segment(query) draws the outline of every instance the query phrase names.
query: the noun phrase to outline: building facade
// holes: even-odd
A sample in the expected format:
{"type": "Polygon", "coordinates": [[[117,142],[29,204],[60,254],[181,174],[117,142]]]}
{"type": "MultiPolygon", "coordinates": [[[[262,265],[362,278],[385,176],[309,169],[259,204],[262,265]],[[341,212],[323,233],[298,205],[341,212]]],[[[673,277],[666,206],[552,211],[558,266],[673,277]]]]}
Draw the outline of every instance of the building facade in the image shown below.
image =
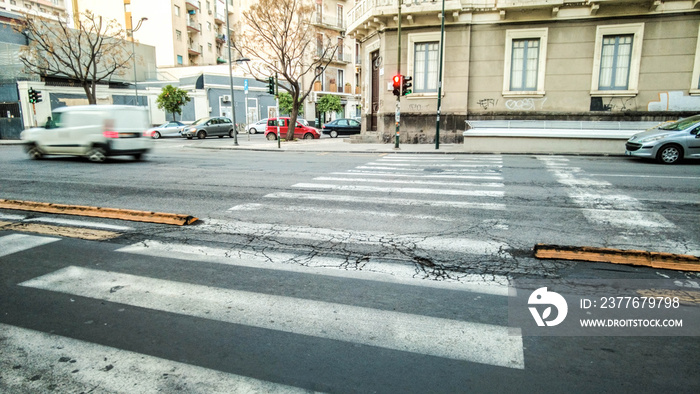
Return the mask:
{"type": "Polygon", "coordinates": [[[452,0],[444,2],[445,25],[443,47],[443,63],[439,64],[442,2],[426,0],[403,1],[399,20],[399,0],[358,0],[348,15],[348,34],[358,39],[362,59],[361,82],[363,89],[363,134],[380,139],[394,138],[396,98],[392,93],[389,81],[394,74],[413,76],[413,93],[400,99],[401,138],[407,141],[431,140],[435,135],[440,68],[442,69],[441,139],[459,141],[466,119],[600,119],[663,120],[700,112],[700,3],[692,0],[602,0],[598,1],[530,0],[452,0]],[[400,43],[398,37],[399,21],[401,25],[400,43]]]}

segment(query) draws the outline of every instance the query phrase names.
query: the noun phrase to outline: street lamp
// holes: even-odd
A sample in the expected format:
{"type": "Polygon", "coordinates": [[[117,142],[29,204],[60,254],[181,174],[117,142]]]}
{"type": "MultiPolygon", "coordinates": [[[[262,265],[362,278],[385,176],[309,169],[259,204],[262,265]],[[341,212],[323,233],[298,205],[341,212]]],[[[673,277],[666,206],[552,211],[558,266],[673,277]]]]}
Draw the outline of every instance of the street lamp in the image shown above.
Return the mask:
{"type": "MultiPolygon", "coordinates": [[[[226,36],[227,40],[228,55],[230,86],[230,90],[232,113],[232,119],[234,131],[233,133],[234,137],[234,146],[238,146],[238,140],[237,136],[238,132],[236,121],[235,106],[235,102],[233,81],[232,68],[233,67],[232,62],[233,62],[231,54],[231,31],[229,25],[229,1],[227,0],[225,1],[226,23],[226,28],[227,32],[226,36]]],[[[244,58],[236,60],[236,63],[240,64],[240,62],[247,61],[251,59],[244,58]]]]}
{"type": "Polygon", "coordinates": [[[138,105],[137,79],[136,70],[136,61],[135,46],[135,42],[134,33],[139,30],[142,25],[142,23],[149,19],[146,17],[142,17],[137,24],[136,28],[133,28],[133,23],[130,15],[130,21],[132,28],[130,32],[132,44],[133,69],[134,73],[134,87],[136,102],[137,107],[138,105]]]}

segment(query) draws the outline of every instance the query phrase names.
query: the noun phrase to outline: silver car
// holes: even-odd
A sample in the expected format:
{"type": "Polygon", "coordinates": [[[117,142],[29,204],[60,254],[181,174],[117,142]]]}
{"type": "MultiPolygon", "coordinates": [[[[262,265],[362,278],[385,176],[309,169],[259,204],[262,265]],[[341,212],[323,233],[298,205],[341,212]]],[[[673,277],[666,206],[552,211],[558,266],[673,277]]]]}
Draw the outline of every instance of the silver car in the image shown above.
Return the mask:
{"type": "Polygon", "coordinates": [[[227,135],[233,139],[233,125],[230,119],[226,117],[209,117],[207,118],[203,118],[196,121],[191,125],[183,128],[181,134],[184,138],[191,139],[196,136],[199,139],[203,139],[209,136],[217,136],[221,138],[227,135]]]}
{"type": "Polygon", "coordinates": [[[249,134],[256,134],[257,132],[264,133],[266,129],[267,125],[267,118],[265,118],[253,123],[246,125],[246,129],[249,134]]]}
{"type": "Polygon", "coordinates": [[[677,163],[680,159],[700,158],[700,115],[696,115],[670,123],[665,123],[653,129],[632,136],[626,143],[626,155],[654,159],[665,164],[672,164],[677,163]]]}

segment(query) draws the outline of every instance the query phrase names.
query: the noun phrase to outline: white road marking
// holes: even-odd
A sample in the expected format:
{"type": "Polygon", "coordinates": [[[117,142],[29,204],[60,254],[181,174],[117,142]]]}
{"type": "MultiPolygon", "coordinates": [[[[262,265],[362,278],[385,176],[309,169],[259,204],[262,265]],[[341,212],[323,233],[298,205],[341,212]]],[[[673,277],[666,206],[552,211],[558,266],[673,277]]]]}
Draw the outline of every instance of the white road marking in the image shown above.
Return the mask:
{"type": "Polygon", "coordinates": [[[444,179],[467,179],[490,180],[501,180],[504,178],[499,175],[461,175],[447,174],[441,173],[441,174],[409,173],[411,174],[388,172],[365,171],[357,170],[349,170],[346,172],[332,172],[331,175],[344,175],[353,176],[360,173],[363,176],[379,176],[400,177],[421,178],[444,179]]]}
{"type": "Polygon", "coordinates": [[[396,261],[384,262],[372,259],[358,263],[339,258],[319,255],[309,256],[301,256],[289,253],[269,251],[261,252],[239,249],[228,249],[147,240],[118,249],[118,252],[189,261],[193,261],[289,272],[334,277],[444,289],[503,296],[509,296],[509,281],[507,277],[499,275],[479,275],[448,271],[444,272],[439,281],[427,276],[425,272],[417,268],[413,263],[396,261]]]}
{"type": "Polygon", "coordinates": [[[506,204],[490,203],[483,203],[460,201],[438,201],[394,198],[378,197],[365,197],[341,195],[305,193],[298,193],[278,192],[265,195],[264,198],[311,200],[328,201],[354,203],[380,204],[410,206],[419,206],[448,207],[470,209],[501,210],[506,210],[506,204]]]}
{"type": "Polygon", "coordinates": [[[433,356],[512,368],[524,369],[524,361],[522,337],[511,328],[486,324],[461,321],[296,298],[190,284],[77,267],[68,267],[53,273],[24,282],[24,286],[195,317],[280,331],[433,356]]]}
{"type": "Polygon", "coordinates": [[[399,245],[405,245],[409,248],[444,251],[473,254],[499,255],[510,248],[505,244],[500,242],[485,240],[473,240],[465,238],[453,238],[442,236],[421,236],[403,235],[374,231],[361,231],[341,230],[300,226],[292,226],[273,224],[236,221],[228,221],[213,219],[202,219],[203,224],[193,227],[193,230],[209,232],[248,235],[259,237],[277,237],[295,239],[304,239],[322,242],[339,243],[349,243],[365,245],[385,245],[390,242],[395,247],[399,245]]]}
{"type": "Polygon", "coordinates": [[[6,256],[15,253],[30,249],[36,247],[61,240],[58,238],[22,234],[11,234],[0,237],[0,257],[6,256]]]}
{"type": "MultiPolygon", "coordinates": [[[[424,163],[396,163],[392,162],[391,166],[400,167],[413,167],[417,166],[424,167],[456,167],[465,168],[486,167],[501,168],[503,165],[496,163],[482,163],[460,164],[454,164],[432,163],[428,164],[424,163]]],[[[386,166],[388,162],[371,162],[364,164],[367,166],[386,166]]]]}
{"type": "Polygon", "coordinates": [[[0,213],[0,219],[2,220],[6,220],[19,221],[24,219],[25,217],[26,216],[8,214],[4,214],[0,213]]]}
{"type": "MultiPolygon", "coordinates": [[[[450,222],[455,220],[451,217],[443,217],[431,215],[419,215],[390,212],[375,211],[352,209],[348,209],[294,206],[284,206],[284,212],[301,212],[305,213],[340,216],[355,215],[361,215],[388,218],[396,218],[418,220],[445,221],[450,222]]],[[[227,211],[247,211],[270,210],[280,207],[278,204],[268,204],[250,203],[248,204],[243,204],[232,207],[227,211]]]]}
{"type": "Polygon", "coordinates": [[[480,190],[466,190],[444,189],[407,188],[395,188],[371,186],[351,185],[320,184],[310,183],[297,183],[291,187],[309,189],[332,190],[355,191],[371,192],[394,193],[425,194],[435,194],[442,195],[463,196],[494,197],[504,197],[504,191],[480,190]]]}
{"type": "Polygon", "coordinates": [[[504,187],[504,183],[494,183],[458,182],[429,181],[421,180],[407,180],[385,179],[354,178],[331,177],[318,177],[313,180],[322,181],[356,182],[369,183],[369,182],[378,183],[385,183],[406,184],[425,185],[448,186],[458,186],[481,187],[495,187],[497,188],[504,187]]]}
{"type": "Polygon", "coordinates": [[[107,224],[94,222],[54,218],[32,218],[24,220],[24,222],[36,222],[54,224],[71,226],[92,228],[113,230],[118,231],[124,231],[133,230],[132,227],[123,226],[107,224]]]}
{"type": "Polygon", "coordinates": [[[309,392],[301,389],[223,372],[79,340],[8,325],[0,324],[0,342],[2,346],[2,357],[0,361],[0,368],[3,372],[1,385],[8,392],[50,392],[49,383],[58,386],[57,392],[72,393],[96,391],[102,393],[135,392],[142,393],[171,392],[181,391],[185,386],[187,392],[194,393],[280,393],[309,392]],[[29,377],[41,375],[41,379],[32,382],[29,377]]]}
{"type": "Polygon", "coordinates": [[[588,178],[582,168],[565,166],[569,159],[563,159],[543,157],[538,157],[548,168],[550,172],[554,175],[558,182],[568,186],[568,194],[576,205],[582,208],[582,212],[589,222],[603,225],[607,225],[626,229],[643,228],[650,230],[675,227],[676,226],[660,214],[648,211],[640,201],[628,195],[616,194],[612,184],[608,182],[588,178]]]}
{"type": "Polygon", "coordinates": [[[638,178],[652,178],[675,179],[681,179],[700,180],[700,177],[694,176],[679,176],[657,175],[649,175],[627,174],[597,174],[588,174],[589,176],[610,177],[638,178]]]}
{"type": "MultiPolygon", "coordinates": [[[[404,172],[424,174],[428,172],[425,168],[409,168],[385,165],[383,164],[381,165],[364,165],[355,167],[356,169],[369,170],[379,170],[400,171],[404,172]]],[[[500,172],[496,170],[480,169],[474,168],[472,169],[447,169],[441,170],[440,174],[462,174],[467,173],[490,174],[497,174],[500,172]]]]}

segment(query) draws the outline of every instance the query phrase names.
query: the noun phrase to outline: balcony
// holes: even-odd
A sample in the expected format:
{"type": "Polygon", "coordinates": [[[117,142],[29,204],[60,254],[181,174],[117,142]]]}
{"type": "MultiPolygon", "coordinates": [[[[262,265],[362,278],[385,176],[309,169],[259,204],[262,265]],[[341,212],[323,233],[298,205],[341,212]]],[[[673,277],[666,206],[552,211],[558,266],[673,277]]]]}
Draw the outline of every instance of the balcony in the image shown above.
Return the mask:
{"type": "Polygon", "coordinates": [[[315,12],[311,19],[311,23],[316,26],[322,28],[334,30],[339,31],[345,31],[347,26],[345,20],[341,18],[340,19],[334,16],[333,17],[315,12]]]}
{"type": "Polygon", "coordinates": [[[192,32],[199,33],[200,31],[199,24],[193,20],[191,19],[189,19],[187,24],[187,28],[188,32],[192,32]]]}
{"type": "Polygon", "coordinates": [[[202,47],[195,44],[190,44],[188,47],[188,54],[191,56],[196,56],[201,55],[202,51],[202,47]]]}
{"type": "Polygon", "coordinates": [[[225,43],[226,39],[226,36],[223,34],[217,34],[215,38],[217,44],[221,44],[225,43]]]}
{"type": "MultiPolygon", "coordinates": [[[[402,12],[402,23],[410,25],[416,23],[416,19],[420,17],[428,17],[432,20],[440,21],[433,16],[441,14],[443,2],[434,0],[359,0],[356,4],[347,14],[347,34],[353,34],[356,38],[365,36],[374,31],[380,31],[388,26],[395,27],[398,23],[398,9],[399,1],[403,1],[402,12]]],[[[461,11],[474,5],[493,7],[497,0],[475,0],[471,1],[445,0],[445,14],[456,21],[461,11]]]]}
{"type": "Polygon", "coordinates": [[[187,11],[195,11],[199,10],[198,3],[197,1],[190,0],[186,0],[185,3],[187,11]]]}

